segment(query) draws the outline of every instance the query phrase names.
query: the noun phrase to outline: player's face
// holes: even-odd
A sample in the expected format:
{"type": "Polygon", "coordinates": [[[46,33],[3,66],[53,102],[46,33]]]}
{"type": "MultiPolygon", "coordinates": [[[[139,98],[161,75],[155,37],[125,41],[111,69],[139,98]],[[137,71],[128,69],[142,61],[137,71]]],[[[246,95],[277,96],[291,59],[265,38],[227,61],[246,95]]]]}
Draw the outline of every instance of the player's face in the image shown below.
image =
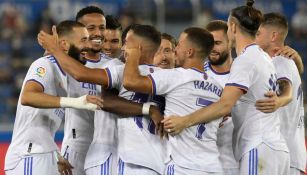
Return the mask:
{"type": "Polygon", "coordinates": [[[175,64],[175,56],[174,49],[172,44],[169,40],[165,39],[162,39],[161,42],[159,49],[156,53],[154,57],[153,64],[161,68],[166,69],[174,68],[175,64]]]}
{"type": "Polygon", "coordinates": [[[181,33],[180,37],[179,38],[178,43],[175,49],[176,66],[182,66],[184,64],[186,57],[187,59],[188,45],[187,34],[185,33],[181,33]]]}
{"type": "Polygon", "coordinates": [[[268,48],[270,44],[271,40],[270,41],[271,37],[271,33],[268,28],[262,25],[261,24],[256,34],[256,42],[262,49],[266,51],[268,48]]]}
{"type": "Polygon", "coordinates": [[[96,53],[100,52],[102,47],[104,35],[103,36],[106,24],[106,21],[104,16],[100,14],[96,13],[93,13],[85,15],[78,21],[85,25],[87,30],[88,30],[89,36],[89,40],[91,44],[91,51],[95,53],[96,53]]]}
{"type": "Polygon", "coordinates": [[[229,44],[228,40],[227,35],[223,30],[218,30],[216,31],[212,31],[211,34],[213,35],[214,39],[214,47],[209,56],[208,57],[209,60],[212,65],[221,65],[228,59],[230,51],[229,44]]]}
{"type": "Polygon", "coordinates": [[[232,28],[230,27],[233,27],[234,23],[231,21],[231,17],[229,16],[227,24],[228,27],[227,34],[228,39],[230,48],[234,48],[235,46],[235,41],[234,32],[232,28]]]}
{"type": "Polygon", "coordinates": [[[122,43],[121,38],[121,31],[117,30],[112,30],[107,29],[104,33],[104,41],[102,47],[102,49],[103,53],[112,58],[117,58],[120,56],[121,52],[122,43]]]}
{"type": "Polygon", "coordinates": [[[89,36],[88,31],[84,28],[79,27],[73,29],[73,34],[70,38],[70,46],[68,50],[68,55],[81,62],[84,62],[86,53],[89,49],[89,44],[88,40],[89,36]]]}

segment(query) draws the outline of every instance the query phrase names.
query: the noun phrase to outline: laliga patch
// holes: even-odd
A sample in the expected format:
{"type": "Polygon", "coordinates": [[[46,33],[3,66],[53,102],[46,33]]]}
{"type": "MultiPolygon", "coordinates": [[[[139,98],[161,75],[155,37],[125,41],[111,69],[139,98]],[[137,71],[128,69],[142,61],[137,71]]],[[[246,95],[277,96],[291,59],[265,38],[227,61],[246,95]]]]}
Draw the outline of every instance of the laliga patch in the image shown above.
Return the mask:
{"type": "Polygon", "coordinates": [[[40,77],[44,77],[46,73],[46,69],[43,67],[38,67],[36,70],[35,76],[36,75],[38,75],[40,77]]]}
{"type": "Polygon", "coordinates": [[[154,71],[154,69],[153,68],[149,68],[150,73],[153,73],[154,71]]]}

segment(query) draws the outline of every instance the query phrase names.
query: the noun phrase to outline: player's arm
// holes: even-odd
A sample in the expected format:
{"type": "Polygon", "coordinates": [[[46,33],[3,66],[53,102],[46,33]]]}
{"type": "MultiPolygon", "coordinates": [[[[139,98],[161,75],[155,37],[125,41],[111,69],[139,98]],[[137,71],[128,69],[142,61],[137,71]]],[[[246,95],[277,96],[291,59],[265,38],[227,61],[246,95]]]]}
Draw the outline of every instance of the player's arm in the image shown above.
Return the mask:
{"type": "Polygon", "coordinates": [[[105,69],[94,69],[88,68],[86,67],[76,60],[72,58],[68,55],[59,47],[58,43],[57,34],[55,28],[55,27],[52,28],[53,34],[54,35],[50,35],[42,31],[38,34],[38,41],[41,46],[49,53],[53,55],[57,60],[64,71],[68,73],[75,79],[82,82],[85,82],[97,84],[104,86],[108,86],[108,78],[105,69]]]}
{"type": "Polygon", "coordinates": [[[98,108],[102,105],[102,102],[100,98],[93,96],[83,96],[78,98],[74,98],[60,97],[49,95],[45,93],[44,92],[44,87],[39,83],[35,81],[27,81],[25,85],[21,94],[21,104],[27,106],[29,106],[37,108],[53,108],[68,107],[72,108],[83,109],[94,110],[98,108]]]}
{"type": "Polygon", "coordinates": [[[243,90],[237,87],[233,86],[226,86],[219,101],[210,105],[210,106],[202,108],[186,116],[182,117],[176,116],[171,116],[166,118],[161,122],[164,124],[164,128],[171,134],[174,135],[179,133],[184,129],[198,124],[210,122],[211,121],[222,117],[230,113],[232,108],[235,104],[238,99],[243,95],[243,90]]]}
{"type": "Polygon", "coordinates": [[[286,46],[281,48],[275,53],[276,57],[277,55],[281,55],[294,60],[295,63],[297,67],[300,74],[302,75],[304,71],[304,65],[302,59],[300,55],[297,51],[292,48],[288,46],[286,46]]]}
{"type": "Polygon", "coordinates": [[[292,100],[292,86],[290,81],[286,79],[281,79],[277,81],[277,83],[279,86],[279,95],[272,91],[267,92],[265,95],[266,99],[257,100],[256,103],[256,108],[262,112],[267,113],[275,112],[278,108],[285,106],[291,102],[292,100]]]}
{"type": "Polygon", "coordinates": [[[131,48],[125,50],[127,56],[126,57],[126,62],[124,72],[123,86],[128,90],[141,93],[152,94],[152,82],[148,76],[142,76],[140,73],[138,68],[139,64],[139,60],[141,56],[141,53],[140,48],[131,48]]]}

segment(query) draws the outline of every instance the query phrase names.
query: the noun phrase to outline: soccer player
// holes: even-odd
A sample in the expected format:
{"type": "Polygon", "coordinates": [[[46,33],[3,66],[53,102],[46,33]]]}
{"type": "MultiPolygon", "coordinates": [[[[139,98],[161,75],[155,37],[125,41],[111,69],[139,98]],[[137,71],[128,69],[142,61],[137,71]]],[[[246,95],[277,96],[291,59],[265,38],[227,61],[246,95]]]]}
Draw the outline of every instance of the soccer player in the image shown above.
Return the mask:
{"type": "MultiPolygon", "coordinates": [[[[53,55],[49,55],[40,58],[33,62],[29,69],[22,86],[21,94],[18,103],[12,141],[6,156],[5,169],[7,175],[26,174],[31,174],[35,175],[42,174],[51,175],[58,174],[58,170],[62,174],[71,174],[71,170],[72,166],[57,153],[57,146],[53,139],[56,131],[59,127],[64,115],[64,111],[63,107],[72,107],[82,109],[88,109],[95,110],[98,106],[87,102],[90,101],[100,105],[101,101],[97,98],[93,96],[83,96],[80,98],[68,98],[59,96],[66,96],[66,74],[60,66],[53,55]]],[[[80,54],[84,52],[87,45],[88,35],[87,31],[83,25],[77,22],[71,21],[65,21],[58,24],[57,29],[59,37],[59,45],[61,50],[77,60],[80,60],[80,54]]]]}
{"type": "MultiPolygon", "coordinates": [[[[132,114],[127,118],[120,118],[118,121],[118,150],[120,159],[119,170],[119,174],[135,174],[139,173],[144,174],[162,174],[164,169],[163,157],[164,153],[163,144],[158,135],[155,134],[155,122],[139,114],[144,114],[155,113],[150,104],[144,104],[142,109],[142,105],[137,106],[138,111],[133,113],[126,111],[125,108],[117,108],[117,110],[125,109],[120,113],[124,114],[127,113],[132,114]]],[[[56,43],[56,35],[51,36],[43,32],[40,32],[38,39],[43,47],[51,53],[60,57],[58,60],[63,69],[67,71],[75,78],[80,81],[98,84],[107,87],[114,87],[119,90],[119,96],[135,102],[142,103],[149,101],[160,102],[160,99],[142,94],[131,92],[123,88],[122,83],[124,67],[123,66],[111,67],[104,69],[93,69],[87,68],[72,59],[60,50],[59,49],[56,43]],[[66,61],[72,61],[72,64],[66,61]]],[[[151,64],[155,53],[160,46],[161,38],[160,34],[154,27],[146,25],[133,25],[127,35],[124,49],[142,45],[142,59],[141,64],[151,64]]],[[[154,66],[146,65],[142,65],[140,68],[143,74],[146,75],[156,71],[158,68],[154,66]]],[[[105,172],[105,168],[103,166],[100,170],[105,172]]]]}
{"type": "Polygon", "coordinates": [[[261,12],[253,7],[254,1],[248,0],[246,6],[241,6],[231,10],[228,20],[228,29],[227,33],[231,46],[235,48],[238,56],[231,65],[230,77],[226,85],[221,98],[218,102],[184,117],[173,116],[167,118],[163,121],[165,129],[169,129],[171,134],[179,133],[184,128],[192,126],[219,118],[231,112],[234,125],[233,141],[234,145],[234,154],[236,159],[240,165],[240,174],[257,174],[258,172],[264,174],[289,174],[289,155],[287,145],[280,132],[280,123],[277,113],[264,113],[257,110],[255,106],[256,100],[261,99],[266,92],[270,90],[276,91],[276,74],[274,66],[271,59],[258,45],[254,44],[256,33],[262,21],[262,16],[261,12]]]}
{"type": "Polygon", "coordinates": [[[176,39],[172,36],[166,33],[162,33],[161,36],[161,43],[159,48],[155,55],[153,62],[153,64],[159,67],[164,69],[165,68],[167,69],[174,68],[175,64],[175,57],[174,50],[176,46],[176,39]]]}
{"type": "MultiPolygon", "coordinates": [[[[284,47],[284,42],[286,38],[288,31],[288,24],[286,19],[283,15],[276,13],[269,13],[264,15],[264,19],[260,26],[256,36],[256,40],[257,44],[261,47],[272,57],[277,73],[277,80],[279,85],[279,89],[282,93],[288,86],[292,87],[292,95],[293,99],[291,103],[286,106],[279,109],[278,111],[281,122],[281,131],[287,142],[288,147],[290,152],[290,175],[300,175],[304,174],[306,166],[306,154],[305,139],[304,120],[304,116],[302,84],[300,76],[297,68],[293,60],[289,60],[289,59],[282,56],[275,56],[276,52],[279,48],[284,47]]],[[[265,108],[261,108],[265,113],[265,108]]]]}
{"type": "MultiPolygon", "coordinates": [[[[186,115],[211,104],[219,99],[222,92],[222,86],[216,81],[208,76],[203,70],[204,60],[210,53],[214,45],[214,40],[212,35],[204,29],[198,28],[187,28],[181,34],[175,50],[176,59],[181,63],[182,68],[170,69],[161,70],[146,76],[140,74],[137,66],[141,57],[141,49],[137,47],[126,50],[127,54],[124,76],[124,87],[130,90],[142,93],[165,96],[166,103],[165,108],[165,115],[186,115]]],[[[167,167],[164,173],[168,175],[177,174],[181,175],[186,174],[200,175],[215,174],[223,174],[222,164],[219,160],[219,154],[216,142],[216,134],[220,120],[200,124],[186,129],[182,133],[177,136],[169,138],[168,152],[167,157],[167,167]]]]}
{"type": "Polygon", "coordinates": [[[104,32],[104,41],[102,47],[102,52],[108,56],[112,58],[119,58],[121,54],[122,40],[121,41],[122,29],[121,24],[119,23],[117,19],[110,15],[107,15],[106,18],[106,29],[104,32]]]}
{"type": "MultiPolygon", "coordinates": [[[[224,21],[218,20],[214,20],[207,24],[206,29],[213,35],[214,39],[214,46],[212,52],[208,56],[208,60],[205,64],[204,68],[206,73],[210,76],[217,80],[220,84],[224,88],[229,78],[230,74],[230,68],[233,61],[231,54],[231,49],[229,45],[229,41],[227,35],[227,28],[228,30],[227,23],[224,21]]],[[[224,174],[229,175],[239,175],[239,166],[238,161],[235,160],[232,147],[232,136],[234,125],[233,127],[232,117],[228,115],[223,117],[222,123],[220,123],[219,128],[217,132],[217,144],[220,154],[220,159],[222,163],[224,174]]]]}

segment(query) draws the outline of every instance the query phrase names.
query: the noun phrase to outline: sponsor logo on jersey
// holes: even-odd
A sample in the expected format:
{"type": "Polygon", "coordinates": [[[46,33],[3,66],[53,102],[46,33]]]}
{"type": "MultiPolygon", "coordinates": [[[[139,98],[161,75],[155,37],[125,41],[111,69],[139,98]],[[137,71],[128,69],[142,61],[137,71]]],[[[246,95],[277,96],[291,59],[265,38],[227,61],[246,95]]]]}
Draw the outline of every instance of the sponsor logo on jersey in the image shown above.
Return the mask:
{"type": "Polygon", "coordinates": [[[39,67],[36,69],[36,73],[34,73],[40,77],[44,77],[46,73],[46,69],[43,67],[39,67]]]}

